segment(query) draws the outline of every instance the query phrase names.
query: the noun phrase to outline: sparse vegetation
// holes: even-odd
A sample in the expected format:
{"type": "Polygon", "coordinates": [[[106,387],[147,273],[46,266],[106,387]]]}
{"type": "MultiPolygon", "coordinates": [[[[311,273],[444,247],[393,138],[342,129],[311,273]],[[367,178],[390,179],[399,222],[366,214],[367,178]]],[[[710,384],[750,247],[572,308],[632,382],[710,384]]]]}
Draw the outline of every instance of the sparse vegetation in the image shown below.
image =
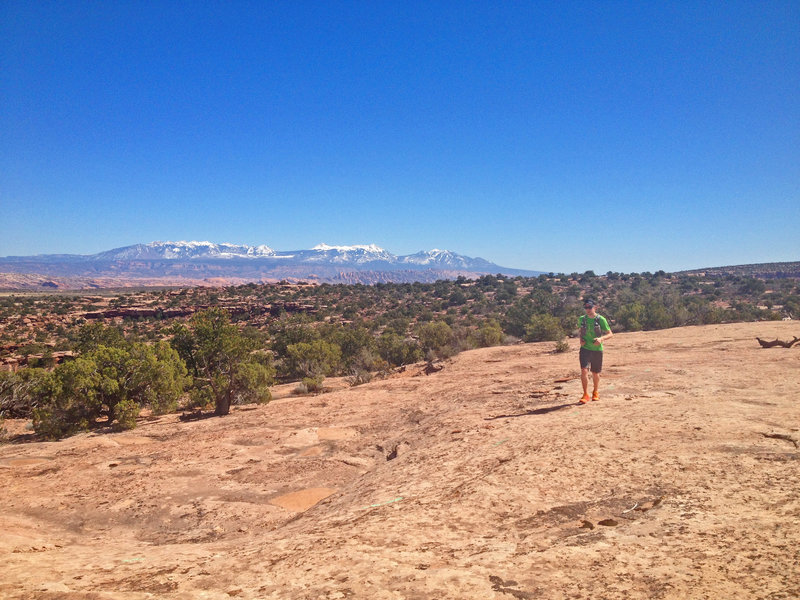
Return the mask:
{"type": "Polygon", "coordinates": [[[258,403],[268,402],[271,398],[269,387],[273,382],[274,374],[269,353],[259,352],[258,336],[245,336],[237,326],[231,323],[228,312],[219,308],[212,308],[197,314],[191,319],[190,326],[180,325],[174,329],[173,345],[184,361],[193,370],[193,381],[191,392],[194,405],[202,407],[211,403],[217,415],[227,415],[232,404],[253,402],[258,403]]]}
{"type": "Polygon", "coordinates": [[[190,406],[213,407],[217,414],[227,414],[236,403],[269,401],[273,381],[298,381],[304,393],[320,392],[326,377],[345,376],[352,385],[364,384],[376,374],[425,359],[440,360],[467,349],[524,341],[554,341],[556,352],[569,348],[564,336],[575,335],[583,299],[593,298],[616,332],[660,329],[678,326],[800,317],[800,280],[792,273],[773,269],[773,276],[762,276],[757,272],[653,273],[553,274],[530,278],[489,275],[477,279],[416,283],[360,285],[273,284],[96,294],[82,296],[14,294],[0,297],[0,365],[17,372],[0,374],[0,418],[32,417],[39,434],[52,437],[102,425],[123,428],[135,425],[136,411],[146,406],[156,414],[174,410],[185,386],[190,406]]]}
{"type": "Polygon", "coordinates": [[[60,365],[51,372],[43,371],[35,378],[30,392],[33,398],[31,414],[36,432],[47,438],[57,438],[100,425],[111,425],[118,429],[129,429],[135,427],[137,417],[141,408],[148,406],[157,414],[174,410],[186,383],[186,368],[177,353],[164,341],[152,346],[137,342],[123,342],[116,346],[100,346],[81,355],[76,359],[60,365]]]}
{"type": "Polygon", "coordinates": [[[563,338],[555,342],[554,351],[557,353],[563,353],[569,351],[569,346],[568,342],[566,338],[563,338]]]}

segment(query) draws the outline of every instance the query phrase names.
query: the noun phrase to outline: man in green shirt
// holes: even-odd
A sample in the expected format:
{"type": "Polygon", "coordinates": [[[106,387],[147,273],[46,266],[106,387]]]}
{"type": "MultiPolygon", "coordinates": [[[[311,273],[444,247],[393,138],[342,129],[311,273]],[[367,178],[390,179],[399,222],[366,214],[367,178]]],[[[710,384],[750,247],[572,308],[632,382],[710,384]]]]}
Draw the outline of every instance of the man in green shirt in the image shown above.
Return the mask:
{"type": "Polygon", "coordinates": [[[609,339],[613,335],[605,317],[597,314],[593,301],[587,300],[584,305],[586,314],[581,316],[579,320],[581,343],[579,355],[583,393],[580,403],[585,405],[590,399],[588,388],[589,372],[591,371],[593,383],[593,389],[591,400],[599,401],[599,382],[603,359],[603,341],[609,339]]]}

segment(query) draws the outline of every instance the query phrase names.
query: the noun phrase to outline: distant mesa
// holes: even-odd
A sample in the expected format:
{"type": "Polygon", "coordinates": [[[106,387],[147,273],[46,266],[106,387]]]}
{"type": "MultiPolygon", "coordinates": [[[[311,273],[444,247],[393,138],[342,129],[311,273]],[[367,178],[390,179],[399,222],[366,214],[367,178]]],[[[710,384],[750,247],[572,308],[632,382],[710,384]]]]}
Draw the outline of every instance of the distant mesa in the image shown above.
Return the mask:
{"type": "Polygon", "coordinates": [[[501,274],[511,276],[537,276],[542,272],[506,268],[481,258],[473,258],[446,250],[436,249],[399,257],[374,244],[354,245],[330,245],[323,242],[307,250],[277,251],[266,245],[257,246],[203,241],[158,241],[117,248],[91,255],[74,255],[66,254],[0,257],[0,289],[82,289],[102,287],[153,286],[231,285],[252,282],[266,282],[283,280],[325,283],[380,283],[431,282],[442,279],[475,278],[488,274],[501,274]]]}

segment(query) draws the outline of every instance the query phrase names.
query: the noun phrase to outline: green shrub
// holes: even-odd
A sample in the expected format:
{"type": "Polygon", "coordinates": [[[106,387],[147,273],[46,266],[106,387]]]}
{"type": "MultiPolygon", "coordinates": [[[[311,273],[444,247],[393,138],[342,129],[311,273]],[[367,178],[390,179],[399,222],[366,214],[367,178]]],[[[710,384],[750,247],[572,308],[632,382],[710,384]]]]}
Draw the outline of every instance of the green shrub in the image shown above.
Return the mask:
{"type": "Polygon", "coordinates": [[[645,318],[645,307],[639,302],[632,302],[621,307],[616,313],[616,321],[621,324],[626,331],[639,331],[643,329],[645,318]]]}
{"type": "Polygon", "coordinates": [[[389,367],[388,363],[375,352],[366,348],[362,348],[349,367],[349,374],[346,379],[348,383],[352,386],[360,385],[371,381],[373,377],[373,372],[376,371],[384,373],[388,371],[389,367]]]}
{"type": "Polygon", "coordinates": [[[366,328],[358,326],[350,326],[348,327],[339,327],[333,328],[323,334],[323,338],[326,341],[339,347],[341,354],[340,362],[346,370],[359,360],[359,356],[364,352],[369,352],[375,348],[375,340],[371,333],[366,328]]]}
{"type": "Polygon", "coordinates": [[[445,350],[453,341],[453,331],[449,325],[442,321],[435,321],[423,324],[418,330],[419,343],[422,350],[426,355],[432,354],[439,356],[446,354],[452,355],[452,349],[445,350]]]}
{"type": "Polygon", "coordinates": [[[664,305],[660,301],[654,300],[650,300],[645,307],[645,315],[644,328],[650,330],[655,330],[673,327],[673,319],[664,305]]]}
{"type": "Polygon", "coordinates": [[[422,360],[422,351],[418,344],[412,339],[408,339],[392,331],[386,331],[377,339],[377,350],[381,358],[391,365],[398,366],[409,364],[422,360]]]}
{"type": "Polygon", "coordinates": [[[323,340],[313,340],[315,341],[292,344],[287,347],[287,359],[291,373],[296,376],[313,378],[319,376],[331,375],[339,366],[341,359],[341,349],[336,345],[323,340]]]}
{"type": "Polygon", "coordinates": [[[103,406],[98,399],[98,394],[94,384],[96,367],[93,361],[80,357],[75,360],[61,365],[52,372],[43,377],[37,390],[37,406],[33,411],[32,418],[35,432],[48,439],[58,439],[87,429],[99,417],[103,406]]]}
{"type": "Polygon", "coordinates": [[[259,341],[257,336],[246,336],[231,321],[228,312],[217,307],[195,314],[188,328],[184,326],[174,328],[172,342],[176,350],[195,374],[191,392],[192,403],[197,407],[213,401],[216,415],[225,415],[229,413],[231,404],[249,402],[266,402],[272,399],[268,387],[272,384],[275,372],[271,362],[271,355],[259,351],[259,341]]]}
{"type": "Polygon", "coordinates": [[[180,358],[176,350],[167,343],[160,340],[142,359],[147,361],[148,369],[146,389],[142,401],[147,404],[155,415],[167,414],[176,410],[178,401],[184,390],[190,382],[185,364],[180,358]]]}
{"type": "Polygon", "coordinates": [[[114,425],[114,429],[118,431],[133,429],[136,427],[136,421],[140,411],[140,407],[138,403],[133,400],[128,398],[123,400],[116,404],[113,413],[115,421],[114,425]]]}
{"type": "Polygon", "coordinates": [[[557,353],[563,353],[569,351],[569,344],[566,338],[563,338],[555,342],[554,351],[557,353]]]}
{"type": "Polygon", "coordinates": [[[107,327],[101,323],[97,322],[84,325],[76,332],[76,349],[81,353],[87,353],[96,350],[101,346],[112,347],[120,347],[127,344],[120,329],[116,327],[107,327]]]}
{"type": "Polygon", "coordinates": [[[492,319],[482,325],[476,335],[476,342],[479,347],[487,347],[500,345],[502,343],[504,335],[500,324],[492,319]]]}
{"type": "Polygon", "coordinates": [[[319,375],[312,377],[305,377],[301,380],[301,384],[305,389],[307,393],[315,393],[323,391],[323,386],[324,376],[319,375]]]}
{"type": "Polygon", "coordinates": [[[244,363],[237,369],[234,385],[236,390],[233,401],[234,404],[241,404],[252,403],[261,404],[271,402],[272,396],[269,387],[272,383],[274,378],[274,371],[267,365],[253,361],[244,363]]]}
{"type": "Polygon", "coordinates": [[[554,341],[562,339],[565,333],[558,318],[549,314],[536,314],[531,316],[528,324],[525,328],[527,341],[554,341]]]}
{"type": "Polygon", "coordinates": [[[175,407],[186,383],[186,368],[177,353],[164,342],[151,347],[141,343],[130,343],[116,347],[99,346],[74,360],[60,365],[50,373],[41,373],[36,380],[35,391],[37,407],[32,414],[35,431],[46,438],[58,438],[102,424],[110,425],[116,421],[116,428],[125,429],[133,427],[140,408],[149,404],[157,414],[175,407]]]}

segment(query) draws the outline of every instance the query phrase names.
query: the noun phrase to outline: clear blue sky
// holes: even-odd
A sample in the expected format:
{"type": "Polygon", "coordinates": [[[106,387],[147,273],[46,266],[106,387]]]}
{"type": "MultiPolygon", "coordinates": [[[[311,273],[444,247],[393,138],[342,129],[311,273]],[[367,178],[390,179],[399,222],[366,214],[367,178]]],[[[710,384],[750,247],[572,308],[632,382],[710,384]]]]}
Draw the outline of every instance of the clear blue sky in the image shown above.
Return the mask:
{"type": "Polygon", "coordinates": [[[800,2],[773,2],[526,2],[415,1],[49,2],[6,0],[0,3],[0,256],[45,253],[88,253],[153,240],[203,240],[267,245],[282,251],[317,245],[375,243],[398,255],[436,247],[482,257],[508,267],[564,272],[650,271],[800,259],[800,2]]]}

